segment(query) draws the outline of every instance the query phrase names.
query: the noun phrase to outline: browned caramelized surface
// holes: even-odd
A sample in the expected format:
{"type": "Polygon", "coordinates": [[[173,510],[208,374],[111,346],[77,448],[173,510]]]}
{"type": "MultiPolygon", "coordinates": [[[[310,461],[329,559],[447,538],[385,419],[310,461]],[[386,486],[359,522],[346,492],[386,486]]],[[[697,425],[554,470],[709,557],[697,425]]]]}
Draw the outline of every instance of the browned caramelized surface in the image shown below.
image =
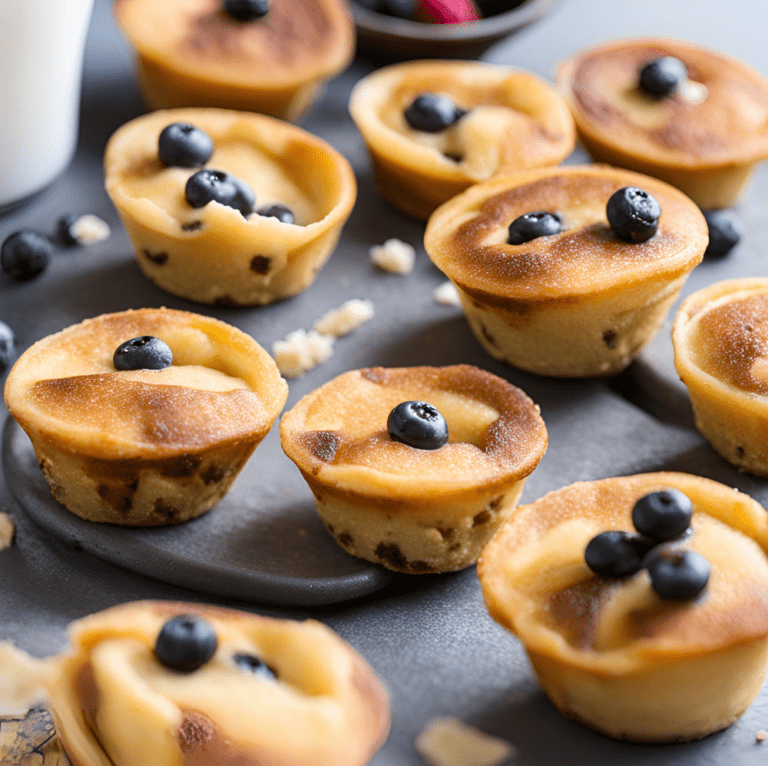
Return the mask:
{"type": "Polygon", "coordinates": [[[706,372],[743,390],[768,396],[768,292],[739,296],[710,308],[704,308],[699,316],[694,317],[693,335],[689,340],[689,347],[694,361],[706,372]]]}
{"type": "Polygon", "coordinates": [[[476,186],[439,209],[430,220],[424,242],[430,257],[452,280],[471,293],[481,293],[485,302],[493,303],[496,295],[502,302],[548,300],[597,293],[613,293],[624,285],[637,284],[663,276],[670,278],[686,273],[700,261],[707,239],[706,224],[697,207],[686,197],[665,183],[638,174],[598,165],[542,169],[498,178],[476,186]],[[645,243],[631,244],[616,238],[608,225],[605,208],[611,193],[625,186],[637,186],[651,193],[658,201],[662,211],[657,234],[645,243]],[[564,230],[556,235],[537,238],[519,246],[507,244],[508,226],[518,217],[533,210],[560,214],[564,230]]]}
{"type": "Polygon", "coordinates": [[[546,446],[546,431],[537,406],[520,390],[499,378],[469,365],[458,365],[453,367],[373,368],[345,373],[304,398],[282,419],[281,436],[285,452],[306,472],[348,486],[352,477],[391,477],[393,481],[414,482],[425,491],[469,486],[527,476],[537,464],[546,446]],[[438,450],[417,449],[391,439],[387,431],[387,416],[398,403],[421,399],[435,406],[447,420],[450,442],[438,450]]]}
{"type": "Polygon", "coordinates": [[[646,154],[650,159],[673,161],[682,165],[704,165],[721,163],[738,158],[752,160],[768,155],[768,81],[741,62],[691,44],[661,39],[621,41],[593,48],[582,53],[574,60],[570,85],[577,112],[577,118],[609,144],[620,145],[637,154],[646,154]],[[682,60],[692,81],[707,88],[704,100],[687,98],[684,90],[662,100],[647,94],[638,87],[638,72],[646,61],[663,56],[672,56],[682,60]]]}
{"type": "Polygon", "coordinates": [[[687,474],[657,473],[578,483],[551,493],[532,504],[518,508],[482,554],[479,572],[489,610],[495,617],[538,650],[548,653],[596,651],[595,662],[602,662],[597,656],[616,650],[634,658],[667,653],[691,654],[768,635],[768,522],[764,511],[755,501],[723,485],[687,474]],[[679,601],[663,600],[652,591],[646,570],[624,579],[596,577],[584,563],[584,549],[592,536],[608,530],[633,531],[631,509],[641,496],[668,487],[676,487],[690,496],[694,506],[690,533],[674,543],[676,547],[694,549],[707,559],[712,569],[707,588],[695,599],[679,601]]]}
{"type": "Polygon", "coordinates": [[[101,316],[66,329],[33,345],[18,361],[8,379],[5,396],[10,410],[23,427],[46,434],[48,438],[79,445],[79,451],[96,457],[164,457],[186,450],[196,452],[214,444],[247,440],[266,431],[284,402],[286,387],[269,355],[248,336],[217,320],[186,312],[163,309],[145,309],[101,316]],[[113,353],[122,342],[148,334],[164,340],[172,349],[175,363],[162,370],[117,371],[113,363],[113,353]]]}
{"type": "Polygon", "coordinates": [[[276,87],[299,80],[319,79],[342,68],[352,54],[353,27],[343,2],[339,0],[281,0],[271,3],[268,15],[250,22],[239,22],[225,14],[220,0],[116,0],[115,11],[118,21],[140,53],[185,73],[210,81],[243,86],[256,85],[276,87]]]}

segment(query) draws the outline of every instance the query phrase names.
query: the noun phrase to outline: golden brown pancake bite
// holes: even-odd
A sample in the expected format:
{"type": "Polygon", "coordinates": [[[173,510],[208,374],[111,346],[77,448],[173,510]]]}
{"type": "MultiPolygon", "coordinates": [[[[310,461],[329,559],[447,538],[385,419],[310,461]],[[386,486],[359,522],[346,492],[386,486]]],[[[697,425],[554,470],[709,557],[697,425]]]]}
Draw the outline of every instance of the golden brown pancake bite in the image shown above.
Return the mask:
{"type": "Polygon", "coordinates": [[[351,554],[400,572],[415,573],[455,571],[473,564],[483,546],[516,505],[526,477],[535,469],[547,446],[547,435],[538,407],[521,390],[494,375],[467,364],[447,367],[369,368],[345,373],[303,398],[280,422],[282,449],[297,464],[314,495],[321,520],[340,545],[351,554]]]}
{"type": "Polygon", "coordinates": [[[157,112],[139,117],[119,128],[109,141],[105,154],[105,185],[134,245],[140,268],[147,277],[169,293],[205,304],[262,305],[299,293],[310,284],[333,251],[356,198],[356,181],[348,161],[326,142],[294,126],[262,115],[211,109],[188,109],[157,112]]]}
{"type": "Polygon", "coordinates": [[[144,601],[120,605],[75,622],[70,629],[72,650],[57,660],[57,672],[49,684],[50,702],[58,733],[74,766],[364,766],[382,743],[390,725],[386,691],[365,661],[332,631],[317,621],[293,622],[228,609],[192,604],[144,601]]]}
{"type": "Polygon", "coordinates": [[[478,184],[441,206],[428,220],[425,238],[426,253],[456,286],[471,329],[489,354],[516,367],[542,375],[577,377],[614,374],[624,368],[657,332],[690,271],[700,262],[707,244],[707,224],[697,207],[678,190],[653,178],[607,166],[593,165],[537,169],[497,178],[478,184]]]}
{"type": "Polygon", "coordinates": [[[372,160],[379,192],[394,206],[415,217],[426,219],[436,207],[478,181],[486,180],[497,173],[558,164],[572,151],[575,140],[574,125],[564,101],[548,84],[532,74],[507,67],[478,62],[428,60],[401,63],[381,68],[359,81],[350,96],[349,110],[367,145],[372,160]]]}
{"type": "Polygon", "coordinates": [[[557,79],[573,113],[580,139],[595,160],[639,171],[662,179],[681,189],[703,209],[732,206],[745,186],[756,164],[768,156],[768,80],[742,62],[690,43],[658,38],[618,40],[590,48],[574,56],[562,65],[557,79]]]}
{"type": "Polygon", "coordinates": [[[676,371],[689,390],[698,428],[724,458],[740,469],[762,476],[768,476],[768,337],[768,278],[744,278],[717,283],[690,296],[681,306],[672,329],[676,371]]]}
{"type": "Polygon", "coordinates": [[[130,311],[96,317],[38,341],[19,358],[9,374],[4,392],[8,409],[29,437],[41,468],[55,498],[70,511],[85,519],[128,525],[150,526],[177,523],[204,513],[223,496],[284,405],[288,389],[271,357],[250,336],[221,321],[191,313],[161,308],[130,311]]]}
{"type": "Polygon", "coordinates": [[[309,109],[326,81],[346,68],[354,52],[354,28],[345,3],[340,0],[180,0],[115,0],[114,11],[117,22],[136,50],[139,82],[148,105],[153,109],[197,106],[218,107],[259,112],[294,121],[309,109]]]}
{"type": "Polygon", "coordinates": [[[758,503],[734,489],[707,479],[681,473],[653,473],[574,484],[517,509],[482,553],[477,569],[489,613],[522,640],[541,686],[561,713],[612,737],[642,742],[668,742],[695,739],[727,727],[746,710],[762,686],[768,659],[768,515],[758,503]]]}

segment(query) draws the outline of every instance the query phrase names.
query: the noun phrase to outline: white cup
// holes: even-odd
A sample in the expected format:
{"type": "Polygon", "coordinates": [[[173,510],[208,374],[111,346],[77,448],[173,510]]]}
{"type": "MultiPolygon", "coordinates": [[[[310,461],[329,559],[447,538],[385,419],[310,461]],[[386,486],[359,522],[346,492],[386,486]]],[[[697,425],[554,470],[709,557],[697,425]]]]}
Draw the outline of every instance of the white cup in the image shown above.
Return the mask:
{"type": "Polygon", "coordinates": [[[69,165],[77,144],[83,53],[93,0],[0,0],[0,207],[20,201],[51,183],[69,165]]]}

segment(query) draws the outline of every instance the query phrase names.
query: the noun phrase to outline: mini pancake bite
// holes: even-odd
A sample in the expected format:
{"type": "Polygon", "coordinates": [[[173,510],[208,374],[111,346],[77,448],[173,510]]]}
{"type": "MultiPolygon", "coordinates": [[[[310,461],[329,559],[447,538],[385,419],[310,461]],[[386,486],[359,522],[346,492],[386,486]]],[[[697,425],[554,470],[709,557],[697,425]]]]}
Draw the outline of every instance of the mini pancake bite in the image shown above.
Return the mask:
{"type": "Polygon", "coordinates": [[[447,367],[371,368],[345,373],[303,398],[280,422],[282,448],[299,468],[315,496],[317,511],[329,532],[348,553],[397,571],[419,573],[455,571],[473,564],[483,546],[516,505],[526,477],[535,469],[547,446],[547,435],[538,407],[521,390],[493,375],[467,364],[447,367]]]}
{"type": "Polygon", "coordinates": [[[680,473],[654,473],[573,484],[517,509],[479,557],[478,572],[489,614],[523,642],[540,684],[560,713],[612,737],[647,743],[694,740],[726,727],[743,714],[762,687],[768,661],[768,517],[760,505],[739,491],[707,479],[680,473]]]}
{"type": "Polygon", "coordinates": [[[768,80],[743,63],[690,43],[658,38],[619,40],[582,51],[562,64],[557,79],[573,113],[580,139],[595,160],[639,171],[662,179],[681,189],[703,209],[727,207],[735,203],[748,181],[757,163],[768,157],[768,80]]]}
{"type": "Polygon", "coordinates": [[[534,75],[507,67],[468,61],[411,61],[381,68],[359,81],[351,93],[349,110],[367,145],[373,163],[378,190],[394,207],[423,220],[438,206],[476,182],[486,180],[497,173],[558,164],[572,151],[575,141],[574,125],[564,101],[549,85],[534,75]]]}
{"type": "Polygon", "coordinates": [[[697,427],[723,457],[738,468],[760,476],[768,476],[768,315],[768,278],[744,278],[717,283],[690,296],[681,306],[675,319],[672,334],[677,372],[688,390],[694,410],[697,427]]]}
{"type": "Polygon", "coordinates": [[[105,152],[105,186],[119,213],[134,246],[140,268],[148,278],[169,293],[205,304],[260,305],[295,295],[309,286],[334,249],[356,198],[356,183],[350,164],[327,143],[301,129],[262,115],[207,109],[158,111],[138,118],[121,127],[111,138],[105,152]]]}
{"type": "Polygon", "coordinates": [[[469,325],[483,347],[493,357],[530,372],[557,377],[582,377],[613,374],[622,370],[656,334],[689,273],[701,260],[707,244],[707,224],[697,207],[678,190],[654,178],[606,166],[592,165],[539,169],[495,178],[477,185],[441,206],[428,220],[424,243],[428,255],[456,286],[469,325]]]}
{"type": "Polygon", "coordinates": [[[216,107],[258,112],[289,120],[296,120],[310,108],[326,81],[346,68],[354,53],[354,27],[345,3],[339,0],[138,0],[115,0],[114,17],[136,50],[139,84],[150,109],[189,107],[216,107]]]}
{"type": "Polygon", "coordinates": [[[8,409],[29,437],[44,476],[56,500],[83,519],[127,525],[151,526],[178,523],[202,514],[222,498],[257,445],[263,439],[286,401],[287,387],[270,356],[250,336],[216,319],[164,308],[129,311],[95,317],[38,341],[17,360],[6,381],[5,398],[8,409]]]}
{"type": "Polygon", "coordinates": [[[264,617],[239,611],[195,604],[144,601],[125,604],[88,616],[70,627],[71,651],[57,659],[56,673],[48,681],[50,703],[57,731],[73,766],[209,766],[234,763],[244,766],[364,766],[383,742],[389,727],[389,710],[386,691],[365,661],[333,632],[317,621],[295,622],[264,617]]]}

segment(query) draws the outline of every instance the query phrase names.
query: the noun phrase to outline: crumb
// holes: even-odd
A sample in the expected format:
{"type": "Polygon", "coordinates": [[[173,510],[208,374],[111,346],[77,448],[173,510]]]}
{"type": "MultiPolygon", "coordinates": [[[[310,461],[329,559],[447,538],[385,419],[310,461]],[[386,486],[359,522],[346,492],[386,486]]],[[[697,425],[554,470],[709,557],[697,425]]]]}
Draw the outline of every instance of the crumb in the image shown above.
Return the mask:
{"type": "Polygon", "coordinates": [[[272,348],[275,361],[282,375],[287,378],[293,378],[298,377],[318,365],[328,360],[333,354],[334,337],[321,334],[314,330],[307,331],[300,329],[288,334],[284,341],[274,341],[272,348]]]}
{"type": "Polygon", "coordinates": [[[59,223],[59,234],[62,241],[67,245],[78,245],[83,246],[95,244],[105,240],[111,235],[111,230],[107,222],[92,213],[78,216],[65,216],[59,223]]]}
{"type": "Polygon", "coordinates": [[[432,766],[497,766],[517,756],[517,750],[510,742],[487,734],[454,718],[448,717],[439,717],[431,720],[418,736],[416,742],[416,749],[432,766]]]}
{"type": "Polygon", "coordinates": [[[452,282],[446,281],[434,290],[433,297],[436,303],[448,306],[455,306],[457,307],[461,305],[459,295],[456,288],[452,282]]]}
{"type": "Polygon", "coordinates": [[[11,547],[13,541],[15,530],[15,526],[10,516],[6,513],[0,513],[0,551],[11,547]]]}
{"type": "Polygon", "coordinates": [[[406,274],[412,271],[415,259],[415,250],[412,245],[395,238],[386,240],[382,245],[377,245],[370,248],[369,253],[372,263],[379,268],[391,273],[406,274]]]}
{"type": "Polygon", "coordinates": [[[768,736],[768,732],[764,730],[760,730],[756,732],[755,738],[757,742],[761,742],[765,740],[768,736]]]}
{"type": "Polygon", "coordinates": [[[338,338],[351,332],[364,323],[370,320],[374,314],[374,306],[370,300],[352,299],[345,302],[339,307],[328,312],[314,323],[314,329],[320,334],[333,336],[338,338]]]}

